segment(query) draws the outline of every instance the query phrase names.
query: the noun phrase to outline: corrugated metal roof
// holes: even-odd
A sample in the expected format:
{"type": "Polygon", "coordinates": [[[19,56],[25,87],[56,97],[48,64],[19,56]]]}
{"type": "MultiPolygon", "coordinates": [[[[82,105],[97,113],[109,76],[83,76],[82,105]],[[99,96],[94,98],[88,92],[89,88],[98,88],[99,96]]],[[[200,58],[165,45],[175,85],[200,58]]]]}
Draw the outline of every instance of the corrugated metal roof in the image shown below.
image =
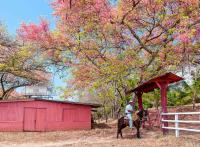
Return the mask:
{"type": "Polygon", "coordinates": [[[35,101],[45,101],[49,102],[64,103],[69,104],[82,105],[91,106],[92,108],[96,108],[101,107],[101,104],[91,103],[76,102],[67,101],[55,100],[44,99],[38,98],[28,98],[26,99],[17,99],[5,100],[1,100],[0,102],[20,102],[35,101]]]}

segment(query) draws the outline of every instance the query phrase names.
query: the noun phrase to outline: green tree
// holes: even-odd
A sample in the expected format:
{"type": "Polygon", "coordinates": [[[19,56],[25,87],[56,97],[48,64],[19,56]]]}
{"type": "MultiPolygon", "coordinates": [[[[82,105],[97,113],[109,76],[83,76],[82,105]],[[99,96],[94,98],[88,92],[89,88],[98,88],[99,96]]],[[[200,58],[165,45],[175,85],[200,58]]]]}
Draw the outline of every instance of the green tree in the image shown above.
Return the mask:
{"type": "Polygon", "coordinates": [[[41,83],[43,82],[47,82],[49,80],[45,74],[46,73],[47,73],[45,66],[39,59],[36,48],[30,44],[24,44],[19,40],[12,38],[6,31],[5,27],[2,25],[0,25],[0,100],[4,99],[8,99],[10,95],[15,89],[19,87],[28,86],[41,83]]]}

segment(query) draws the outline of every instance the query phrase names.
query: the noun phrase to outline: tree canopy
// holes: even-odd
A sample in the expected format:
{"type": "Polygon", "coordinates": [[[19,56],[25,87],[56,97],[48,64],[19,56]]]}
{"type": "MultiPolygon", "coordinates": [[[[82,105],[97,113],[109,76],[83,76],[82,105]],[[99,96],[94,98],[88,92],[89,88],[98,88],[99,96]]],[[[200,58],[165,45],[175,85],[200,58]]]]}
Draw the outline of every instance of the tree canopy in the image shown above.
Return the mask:
{"type": "Polygon", "coordinates": [[[199,52],[198,47],[199,42],[198,38],[199,32],[199,0],[175,0],[153,0],[149,1],[143,0],[119,0],[116,5],[112,4],[109,0],[82,0],[78,1],[74,0],[56,0],[51,3],[54,10],[54,14],[57,19],[57,25],[55,30],[49,31],[48,22],[42,19],[39,25],[23,23],[18,31],[19,37],[26,41],[34,42],[46,51],[56,60],[61,60],[67,65],[72,66],[75,79],[77,85],[82,85],[87,86],[92,83],[99,80],[109,82],[116,79],[129,77],[133,74],[137,75],[139,83],[150,77],[169,70],[176,70],[187,62],[193,61],[195,53],[199,52]]]}
{"type": "Polygon", "coordinates": [[[30,24],[23,23],[18,30],[18,37],[27,43],[33,44],[42,50],[49,59],[56,63],[60,63],[71,68],[73,79],[70,79],[68,84],[75,89],[85,89],[89,90],[96,95],[100,93],[107,95],[104,91],[104,88],[111,89],[116,99],[116,105],[122,106],[121,100],[124,101],[130,98],[126,94],[126,90],[134,86],[143,82],[149,78],[168,71],[178,72],[185,67],[191,65],[197,66],[199,63],[199,57],[200,19],[199,17],[200,13],[199,0],[118,0],[114,3],[108,0],[54,0],[51,4],[54,11],[53,15],[56,17],[56,28],[53,30],[49,30],[48,21],[42,18],[40,24],[28,23],[30,24]]]}
{"type": "Polygon", "coordinates": [[[5,99],[9,98],[10,95],[16,88],[26,86],[37,84],[43,82],[47,82],[49,79],[45,76],[46,70],[44,65],[38,58],[37,52],[37,48],[29,44],[23,43],[21,41],[11,37],[6,31],[5,27],[2,25],[0,25],[0,99],[5,99]]]}

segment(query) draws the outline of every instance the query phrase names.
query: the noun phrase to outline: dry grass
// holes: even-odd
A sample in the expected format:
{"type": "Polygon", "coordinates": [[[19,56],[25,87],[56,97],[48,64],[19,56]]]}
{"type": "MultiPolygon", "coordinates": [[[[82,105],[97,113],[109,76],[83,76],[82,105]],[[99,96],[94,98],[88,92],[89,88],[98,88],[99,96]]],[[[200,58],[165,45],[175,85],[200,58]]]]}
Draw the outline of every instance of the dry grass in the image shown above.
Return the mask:
{"type": "Polygon", "coordinates": [[[141,131],[142,139],[137,139],[135,135],[135,130],[133,133],[128,127],[124,131],[124,139],[116,139],[116,122],[113,122],[106,127],[105,125],[101,125],[101,128],[97,128],[92,130],[86,131],[76,131],[54,132],[41,132],[43,133],[35,132],[20,132],[16,133],[10,132],[0,132],[0,146],[12,146],[33,147],[44,146],[48,147],[61,146],[66,147],[70,146],[79,147],[118,147],[128,147],[132,146],[141,147],[200,147],[200,134],[188,134],[184,136],[182,132],[180,138],[175,138],[174,134],[173,132],[166,136],[163,136],[159,129],[150,130],[142,129],[141,131]]]}

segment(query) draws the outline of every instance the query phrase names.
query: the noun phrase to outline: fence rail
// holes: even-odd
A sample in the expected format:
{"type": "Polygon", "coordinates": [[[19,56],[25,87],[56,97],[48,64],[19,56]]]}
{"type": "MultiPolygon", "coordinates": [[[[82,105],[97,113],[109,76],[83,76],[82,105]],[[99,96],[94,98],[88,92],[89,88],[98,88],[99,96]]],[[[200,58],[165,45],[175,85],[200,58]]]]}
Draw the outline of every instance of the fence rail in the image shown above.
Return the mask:
{"type": "Polygon", "coordinates": [[[180,130],[183,131],[199,132],[200,134],[200,129],[183,128],[179,128],[179,123],[187,123],[185,124],[190,123],[199,124],[199,128],[200,126],[200,112],[179,112],[175,113],[164,113],[160,114],[163,116],[174,115],[175,117],[175,119],[173,120],[166,120],[162,119],[162,125],[163,123],[162,128],[164,129],[168,129],[175,130],[175,133],[176,137],[179,137],[179,132],[180,130]],[[179,120],[179,115],[199,115],[199,121],[195,120],[179,120]],[[175,123],[175,127],[168,127],[164,126],[163,122],[164,123],[166,122],[175,123]]]}

